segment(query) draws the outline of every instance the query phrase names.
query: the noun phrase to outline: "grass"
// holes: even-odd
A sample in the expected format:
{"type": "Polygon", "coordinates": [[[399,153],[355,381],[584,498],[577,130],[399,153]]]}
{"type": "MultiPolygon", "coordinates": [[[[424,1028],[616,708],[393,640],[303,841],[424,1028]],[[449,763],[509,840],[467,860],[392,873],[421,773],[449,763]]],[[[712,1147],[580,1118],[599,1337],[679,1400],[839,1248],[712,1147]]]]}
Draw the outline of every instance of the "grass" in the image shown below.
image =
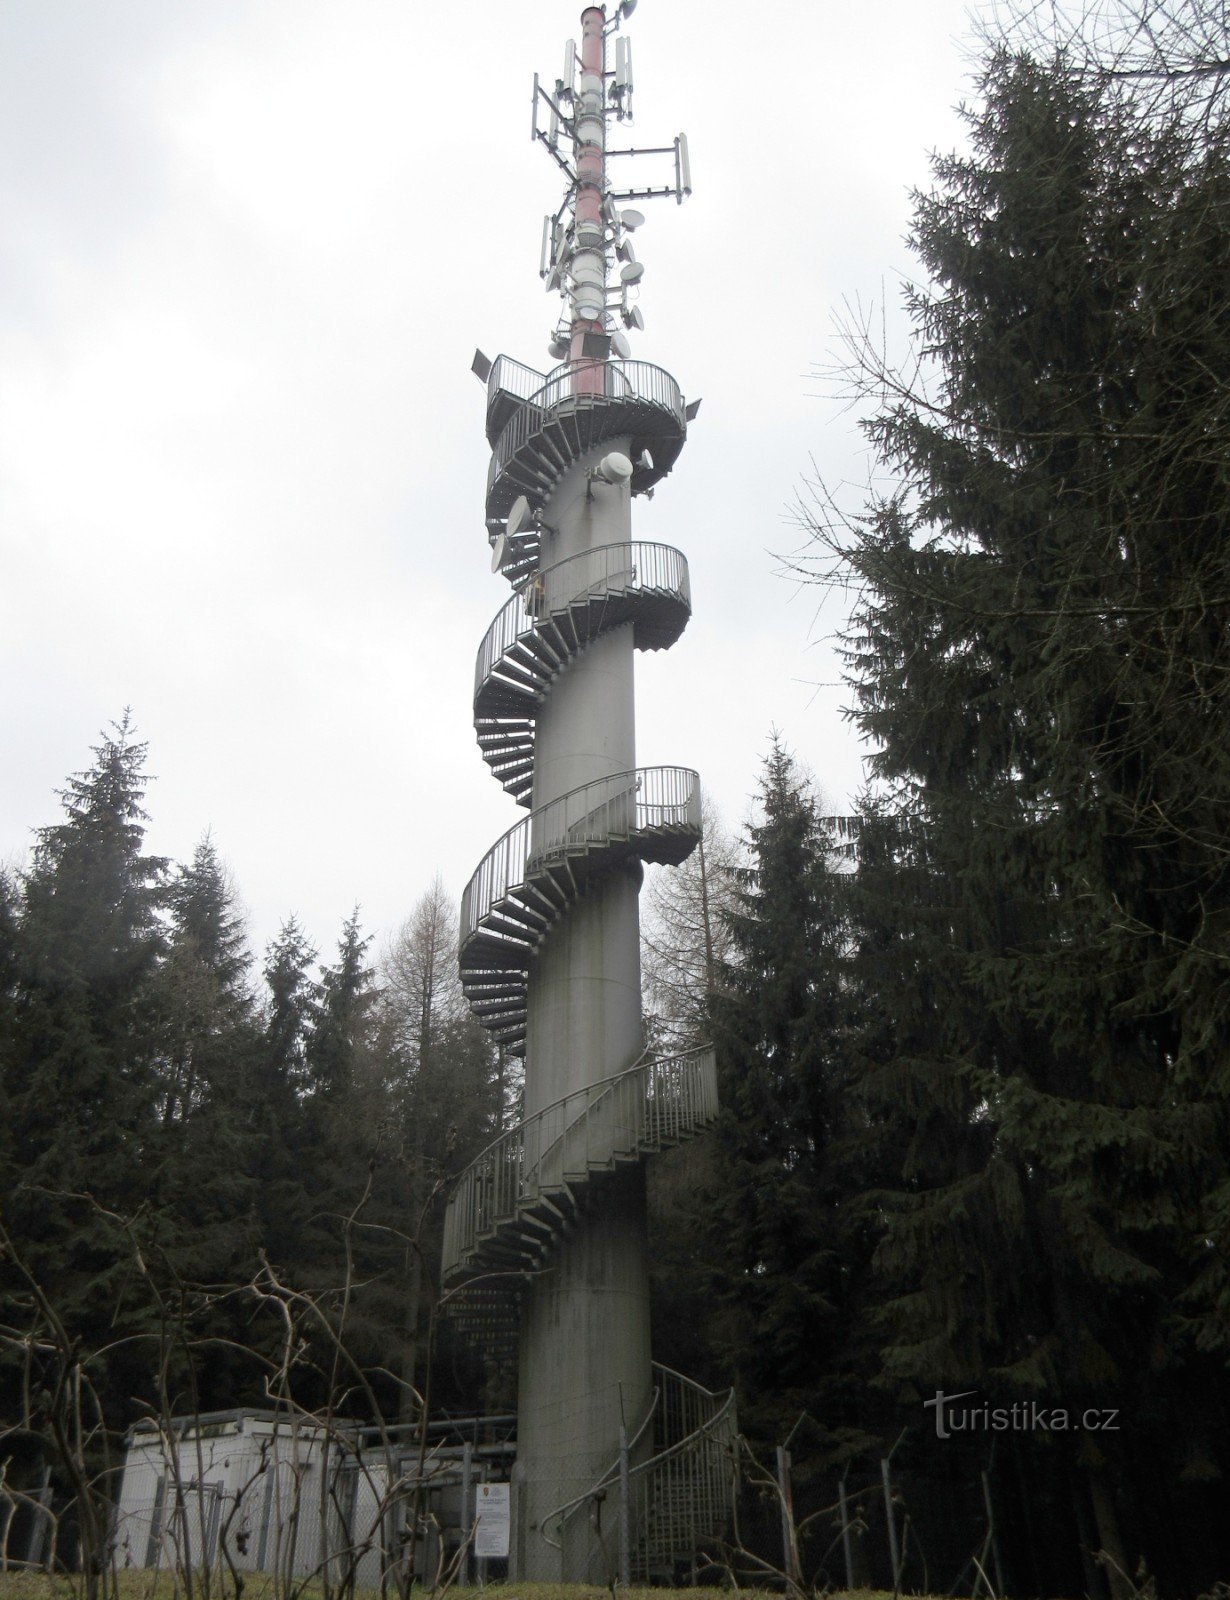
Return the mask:
{"type": "MultiPolygon", "coordinates": [[[[494,1583],[482,1589],[453,1587],[448,1594],[462,1600],[509,1600],[611,1600],[608,1588],[571,1584],[523,1583],[494,1583]]],[[[80,1576],[21,1573],[0,1573],[0,1600],[67,1600],[79,1592],[80,1576]]],[[[172,1572],[126,1571],[118,1575],[119,1600],[175,1600],[182,1590],[172,1572]]],[[[275,1592],[273,1579],[266,1573],[245,1574],[244,1600],[268,1600],[275,1592]]],[[[684,1591],[661,1588],[635,1587],[619,1592],[621,1600],[679,1600],[684,1591]]],[[[699,1590],[692,1593],[730,1596],[736,1594],[740,1600],[781,1600],[780,1592],[746,1589],[737,1591],[699,1590]]],[[[209,1600],[232,1600],[233,1591],[229,1582],[219,1583],[215,1574],[208,1590],[209,1600]]],[[[868,1590],[830,1596],[827,1600],[891,1600],[890,1596],[868,1590]]],[[[321,1588],[317,1583],[305,1589],[303,1600],[320,1600],[321,1588]]],[[[358,1600],[376,1600],[378,1590],[357,1590],[358,1600]]],[[[415,1596],[426,1593],[416,1587],[415,1596]]],[[[196,1592],[203,1595],[203,1585],[196,1592]]]]}

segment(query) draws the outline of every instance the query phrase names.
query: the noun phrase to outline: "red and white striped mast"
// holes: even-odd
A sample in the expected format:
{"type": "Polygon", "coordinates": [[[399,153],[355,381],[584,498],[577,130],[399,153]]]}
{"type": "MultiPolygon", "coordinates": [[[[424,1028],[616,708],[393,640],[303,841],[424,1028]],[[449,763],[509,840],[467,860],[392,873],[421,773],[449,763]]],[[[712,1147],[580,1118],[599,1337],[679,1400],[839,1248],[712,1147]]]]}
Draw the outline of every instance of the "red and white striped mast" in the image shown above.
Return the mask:
{"type": "MultiPolygon", "coordinates": [[[[575,251],[571,258],[572,304],[570,358],[574,365],[586,362],[586,336],[605,336],[606,272],[604,209],[606,198],[606,161],[605,12],[602,6],[590,6],[582,13],[580,84],[575,116],[576,186],[574,206],[575,251]]],[[[602,374],[593,365],[580,366],[573,384],[576,392],[602,392],[602,374]]],[[[609,345],[597,359],[608,360],[609,345]]]]}
{"type": "Polygon", "coordinates": [[[687,139],[680,133],[670,146],[611,150],[608,144],[608,124],[631,122],[633,85],[630,41],[618,31],[634,10],[637,0],[622,0],[608,22],[605,5],[588,6],[582,13],[580,47],[568,40],[563,73],[550,93],[534,77],[534,137],[542,141],[571,182],[558,213],[545,219],[540,273],[565,300],[561,320],[551,342],[551,354],[572,366],[571,389],[576,394],[604,393],[605,369],[612,352],[622,358],[632,353],[622,328],[641,329],[644,323],[633,299],[643,272],[628,235],[645,220],[637,210],[618,211],[616,202],[670,196],[681,202],[691,191],[687,139]],[[610,159],[635,156],[673,157],[674,181],[647,187],[615,187],[610,178],[610,159]],[[613,257],[621,263],[618,283],[612,286],[609,281],[613,257]],[[608,70],[608,41],[614,34],[615,62],[608,70]],[[571,162],[565,152],[568,134],[571,138],[571,162]]]}

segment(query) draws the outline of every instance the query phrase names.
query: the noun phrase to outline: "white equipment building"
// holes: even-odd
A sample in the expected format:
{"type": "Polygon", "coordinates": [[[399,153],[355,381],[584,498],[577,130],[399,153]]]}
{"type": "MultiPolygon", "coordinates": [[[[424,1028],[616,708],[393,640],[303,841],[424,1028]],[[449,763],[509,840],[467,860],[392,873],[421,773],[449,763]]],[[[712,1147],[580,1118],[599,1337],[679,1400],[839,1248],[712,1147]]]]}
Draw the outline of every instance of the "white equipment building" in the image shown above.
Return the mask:
{"type": "Polygon", "coordinates": [[[398,1575],[410,1546],[409,1527],[415,1525],[415,1577],[429,1585],[437,1572],[456,1560],[462,1577],[473,1570],[474,1522],[484,1485],[507,1478],[513,1450],[511,1417],[430,1424],[425,1453],[412,1432],[342,1424],[330,1428],[278,1411],[238,1410],[135,1426],[129,1433],[113,1531],[113,1558],[116,1568],[270,1573],[286,1579],[328,1574],[332,1581],[375,1590],[398,1575]]]}

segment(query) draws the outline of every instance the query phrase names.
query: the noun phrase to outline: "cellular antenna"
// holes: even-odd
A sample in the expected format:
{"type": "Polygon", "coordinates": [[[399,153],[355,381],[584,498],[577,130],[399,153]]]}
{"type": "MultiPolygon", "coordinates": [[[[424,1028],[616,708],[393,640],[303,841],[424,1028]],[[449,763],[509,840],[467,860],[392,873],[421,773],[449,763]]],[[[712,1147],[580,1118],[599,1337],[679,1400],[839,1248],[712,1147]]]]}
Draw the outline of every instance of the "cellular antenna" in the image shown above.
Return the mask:
{"type": "MultiPolygon", "coordinates": [[[[692,188],[686,136],[679,134],[670,146],[614,148],[609,136],[612,127],[632,120],[633,78],[631,40],[619,30],[635,9],[636,0],[622,0],[608,21],[604,6],[590,6],[582,13],[580,42],[566,42],[563,73],[551,96],[534,76],[532,132],[567,176],[568,184],[559,212],[545,220],[539,274],[564,303],[550,344],[553,357],[560,344],[566,345],[571,362],[594,361],[593,335],[611,332],[617,318],[633,329],[643,324],[631,315],[629,292],[639,286],[644,272],[626,236],[644,223],[644,215],[636,209],[619,210],[617,202],[673,197],[680,204],[692,188]],[[612,163],[644,157],[667,159],[664,181],[642,187],[623,186],[612,179],[612,163]],[[623,269],[610,281],[616,259],[623,269]]],[[[574,393],[601,392],[601,374],[576,370],[572,384],[574,393]]],[[[622,339],[614,352],[622,360],[622,339]]]]}

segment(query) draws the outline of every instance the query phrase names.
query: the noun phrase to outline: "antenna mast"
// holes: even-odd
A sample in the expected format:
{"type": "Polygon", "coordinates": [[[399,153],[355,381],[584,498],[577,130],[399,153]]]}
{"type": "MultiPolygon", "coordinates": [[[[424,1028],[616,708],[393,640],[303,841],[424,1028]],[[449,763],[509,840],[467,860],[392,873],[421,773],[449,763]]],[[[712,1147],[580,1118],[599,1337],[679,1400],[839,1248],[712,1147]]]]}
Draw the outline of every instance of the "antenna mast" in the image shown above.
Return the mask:
{"type": "MultiPolygon", "coordinates": [[[[569,263],[571,316],[570,357],[574,364],[588,359],[607,360],[611,341],[605,336],[606,277],[607,267],[603,210],[606,199],[605,124],[605,20],[603,8],[590,6],[582,13],[581,73],[575,123],[576,173],[573,232],[574,246],[569,263]]],[[[599,373],[581,368],[575,388],[595,390],[599,373]]]]}
{"type": "Polygon", "coordinates": [[[588,6],[582,14],[580,47],[571,39],[566,43],[563,74],[549,94],[535,74],[532,137],[542,142],[570,182],[558,212],[545,218],[540,274],[563,299],[562,315],[550,342],[550,355],[573,366],[573,393],[604,393],[601,366],[613,354],[624,359],[632,352],[623,328],[642,329],[645,322],[635,301],[644,270],[628,236],[645,221],[640,211],[617,209],[616,201],[673,196],[679,203],[692,192],[686,135],[679,134],[670,146],[612,150],[607,139],[609,123],[631,122],[633,90],[631,43],[618,29],[635,8],[636,0],[623,0],[608,23],[604,5],[588,6]],[[644,188],[615,187],[610,180],[609,162],[635,156],[670,156],[673,163],[672,181],[644,188]],[[614,36],[614,67],[608,67],[608,41],[614,36]],[[609,282],[614,262],[620,262],[617,282],[609,282]]]}

